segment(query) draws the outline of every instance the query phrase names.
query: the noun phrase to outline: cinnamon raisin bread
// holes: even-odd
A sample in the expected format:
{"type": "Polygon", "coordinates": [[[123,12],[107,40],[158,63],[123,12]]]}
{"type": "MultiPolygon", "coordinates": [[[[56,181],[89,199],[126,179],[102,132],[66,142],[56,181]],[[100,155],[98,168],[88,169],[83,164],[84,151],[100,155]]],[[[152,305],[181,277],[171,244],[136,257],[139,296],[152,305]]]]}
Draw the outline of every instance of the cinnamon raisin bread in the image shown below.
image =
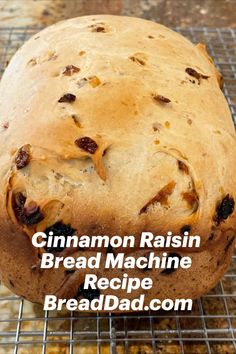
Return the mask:
{"type": "MultiPolygon", "coordinates": [[[[194,45],[182,36],[163,26],[143,19],[105,15],[96,15],[77,18],[60,22],[47,28],[35,35],[17,51],[4,73],[0,87],[0,245],[0,272],[3,282],[14,292],[34,302],[42,303],[46,294],[54,294],[61,298],[83,296],[82,284],[89,269],[69,272],[63,268],[47,270],[39,269],[40,257],[45,250],[32,247],[31,238],[36,231],[52,231],[59,235],[134,235],[138,241],[142,230],[164,235],[170,230],[176,234],[188,233],[201,236],[201,246],[198,250],[180,249],[173,251],[180,256],[191,255],[193,265],[189,270],[179,269],[168,271],[150,269],[126,271],[129,275],[153,278],[155,286],[145,295],[147,303],[151,298],[196,298],[214,286],[223,275],[229,263],[234,245],[236,222],[234,203],[236,196],[236,135],[228,106],[222,91],[222,79],[202,44],[194,45]]],[[[69,253],[75,257],[95,255],[96,250],[86,249],[53,250],[62,256],[69,253]]],[[[138,297],[140,289],[128,294],[124,291],[103,291],[124,298],[138,297]]],[[[138,256],[147,255],[148,249],[124,249],[125,254],[138,256]]],[[[97,269],[97,275],[113,278],[114,270],[97,269]]],[[[116,270],[116,276],[122,277],[122,270],[116,270]]],[[[104,258],[108,250],[102,249],[104,258]]]]}

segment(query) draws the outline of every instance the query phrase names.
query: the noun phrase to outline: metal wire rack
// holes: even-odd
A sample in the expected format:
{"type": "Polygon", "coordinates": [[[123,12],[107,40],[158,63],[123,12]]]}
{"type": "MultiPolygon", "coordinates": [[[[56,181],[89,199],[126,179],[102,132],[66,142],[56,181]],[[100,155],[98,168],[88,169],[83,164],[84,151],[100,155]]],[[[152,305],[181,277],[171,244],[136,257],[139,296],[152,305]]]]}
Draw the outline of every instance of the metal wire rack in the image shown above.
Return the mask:
{"type": "MultiPolygon", "coordinates": [[[[104,314],[90,314],[44,312],[39,305],[32,304],[10,293],[4,286],[0,284],[0,354],[12,353],[17,354],[49,354],[53,353],[72,354],[96,353],[100,354],[125,354],[129,353],[144,354],[173,354],[189,354],[193,353],[212,354],[231,354],[236,353],[236,252],[228,271],[220,282],[210,293],[195,301],[192,312],[173,312],[169,313],[159,312],[135,313],[126,315],[104,314]]],[[[236,124],[236,30],[226,29],[188,28],[184,29],[175,29],[195,42],[201,42],[206,43],[209,51],[224,77],[225,87],[225,94],[228,100],[234,121],[236,124]]],[[[9,59],[20,46],[40,28],[0,28],[0,70],[2,74],[9,59]]]]}

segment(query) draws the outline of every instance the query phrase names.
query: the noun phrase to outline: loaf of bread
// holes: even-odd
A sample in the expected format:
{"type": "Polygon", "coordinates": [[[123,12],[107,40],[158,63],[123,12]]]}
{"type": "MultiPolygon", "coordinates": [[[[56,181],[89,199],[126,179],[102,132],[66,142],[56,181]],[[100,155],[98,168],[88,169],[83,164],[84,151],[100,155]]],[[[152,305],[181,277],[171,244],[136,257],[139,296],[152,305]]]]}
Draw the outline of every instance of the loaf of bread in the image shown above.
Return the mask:
{"type": "MultiPolygon", "coordinates": [[[[234,245],[236,222],[234,208],[236,177],[236,139],[234,127],[226,100],[222,92],[222,78],[202,44],[194,45],[180,35],[163,26],[143,19],[105,15],[79,17],[55,24],[35,35],[17,51],[4,73],[0,88],[0,204],[0,272],[2,280],[13,292],[34,302],[43,303],[46,294],[54,294],[62,298],[87,297],[92,298],[93,294],[83,293],[81,286],[89,269],[68,271],[63,268],[46,270],[39,269],[40,258],[45,249],[34,248],[30,239],[36,231],[52,231],[57,235],[134,235],[138,241],[142,231],[149,231],[157,235],[165,235],[169,230],[178,235],[188,231],[191,235],[201,235],[201,246],[197,249],[178,249],[175,254],[192,256],[192,267],[187,270],[181,268],[169,271],[154,269],[125,271],[130,275],[142,278],[152,276],[155,285],[146,294],[146,301],[155,298],[195,298],[208,291],[217,283],[227,269],[234,245]]],[[[95,255],[96,249],[51,250],[63,256],[69,254],[74,257],[95,255]]],[[[139,289],[129,294],[122,290],[116,291],[108,289],[103,294],[114,294],[122,298],[136,298],[143,290],[139,289]]],[[[101,268],[95,272],[99,276],[122,277],[123,270],[105,270],[101,268]]],[[[123,249],[126,254],[137,257],[148,254],[149,249],[123,249]]],[[[108,250],[102,248],[103,258],[108,250]]],[[[114,253],[121,251],[113,248],[114,253]]]]}

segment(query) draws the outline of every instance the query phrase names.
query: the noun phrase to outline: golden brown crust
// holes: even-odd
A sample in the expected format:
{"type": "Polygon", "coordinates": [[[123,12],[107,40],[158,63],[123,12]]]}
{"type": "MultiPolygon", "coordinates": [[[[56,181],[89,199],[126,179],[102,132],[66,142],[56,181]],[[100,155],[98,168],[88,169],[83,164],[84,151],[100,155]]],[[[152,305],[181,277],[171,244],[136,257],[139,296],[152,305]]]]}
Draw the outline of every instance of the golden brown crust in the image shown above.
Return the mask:
{"type": "MultiPolygon", "coordinates": [[[[226,251],[223,263],[217,264],[228,242],[227,234],[236,230],[236,220],[234,212],[216,223],[215,215],[223,199],[227,196],[235,200],[236,166],[235,162],[236,146],[234,127],[226,101],[219,87],[219,74],[206,53],[203,45],[195,46],[178,34],[160,25],[141,19],[103,15],[83,17],[61,22],[46,29],[33,37],[17,52],[4,73],[0,88],[1,149],[0,166],[0,200],[2,207],[0,217],[0,239],[1,243],[0,272],[5,283],[15,292],[37,302],[42,302],[46,293],[64,293],[64,284],[70,281],[69,292],[72,297],[73,290],[84,277],[81,271],[69,276],[62,270],[41,271],[30,268],[38,261],[38,253],[31,244],[30,238],[34,232],[44,230],[58,221],[71,225],[80,234],[97,235],[134,234],[138,238],[142,231],[150,231],[156,234],[165,234],[170,230],[178,234],[185,225],[191,226],[191,234],[200,234],[202,239],[200,252],[194,252],[193,267],[184,275],[189,285],[182,281],[183,270],[179,270],[165,278],[153,270],[153,275],[160,285],[159,297],[176,297],[180,294],[195,298],[211,288],[222,276],[229,262],[233,243],[226,251]],[[164,192],[171,182],[171,187],[163,197],[164,192]],[[9,278],[14,282],[14,288],[10,287],[9,278]],[[176,284],[175,291],[170,283],[176,284]]],[[[150,291],[150,297],[158,295],[150,291]]]]}

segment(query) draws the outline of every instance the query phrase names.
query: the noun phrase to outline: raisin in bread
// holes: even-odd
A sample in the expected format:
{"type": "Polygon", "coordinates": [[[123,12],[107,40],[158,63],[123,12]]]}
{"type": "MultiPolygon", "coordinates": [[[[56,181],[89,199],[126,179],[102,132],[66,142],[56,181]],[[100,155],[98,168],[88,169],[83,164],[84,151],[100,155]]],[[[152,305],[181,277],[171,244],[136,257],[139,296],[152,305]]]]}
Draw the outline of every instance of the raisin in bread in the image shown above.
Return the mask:
{"type": "MultiPolygon", "coordinates": [[[[147,303],[151,298],[196,298],[214,286],[223,275],[229,263],[234,245],[236,222],[234,210],[236,175],[236,140],[234,127],[226,101],[222,91],[222,79],[202,44],[194,45],[180,35],[159,24],[136,18],[96,15],[67,20],[49,27],[34,36],[17,51],[4,73],[0,88],[1,151],[0,164],[0,271],[3,282],[14,292],[34,302],[43,303],[45,294],[55,294],[60,297],[84,296],[82,286],[87,270],[67,271],[63,269],[40,270],[40,256],[45,250],[32,247],[31,238],[36,231],[52,231],[56,234],[99,235],[135,235],[138,242],[142,230],[164,235],[170,230],[177,235],[186,231],[201,235],[201,247],[197,249],[178,249],[176,254],[192,256],[192,266],[189,270],[180,269],[169,271],[151,269],[126,271],[129,275],[153,277],[155,286],[145,295],[147,303]]],[[[97,251],[90,249],[61,249],[53,251],[63,256],[69,254],[75,257],[83,255],[92,256],[97,251]]],[[[140,289],[128,295],[122,290],[116,292],[109,290],[103,292],[128,298],[137,297],[142,290],[140,289]]],[[[149,250],[125,249],[126,254],[138,256],[146,255],[149,250]]],[[[96,271],[98,276],[113,277],[114,271],[101,269],[96,271]]],[[[116,270],[116,276],[122,276],[122,270],[116,270]]],[[[108,251],[103,249],[103,259],[108,251]]]]}

